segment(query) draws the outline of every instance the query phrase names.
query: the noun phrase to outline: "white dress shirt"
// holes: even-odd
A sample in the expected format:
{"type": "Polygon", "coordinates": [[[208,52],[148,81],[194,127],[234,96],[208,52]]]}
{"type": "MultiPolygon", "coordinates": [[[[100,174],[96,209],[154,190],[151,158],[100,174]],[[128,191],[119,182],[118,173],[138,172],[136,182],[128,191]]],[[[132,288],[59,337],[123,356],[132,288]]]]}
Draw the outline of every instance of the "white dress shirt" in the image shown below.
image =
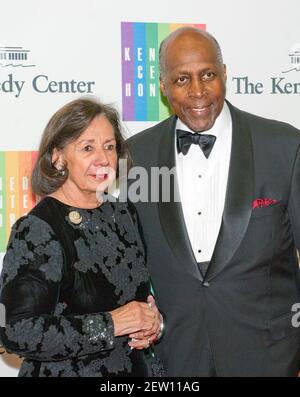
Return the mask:
{"type": "MultiPolygon", "coordinates": [[[[188,152],[185,156],[181,153],[178,154],[175,140],[175,154],[179,192],[186,226],[193,251],[197,262],[210,261],[212,256],[219,232],[221,224],[224,207],[231,151],[232,129],[232,122],[229,108],[225,101],[223,108],[214,125],[210,130],[203,132],[216,136],[216,140],[208,158],[205,157],[199,145],[192,144],[188,152]]],[[[179,118],[176,124],[176,129],[186,130],[192,132],[179,118]]]]}

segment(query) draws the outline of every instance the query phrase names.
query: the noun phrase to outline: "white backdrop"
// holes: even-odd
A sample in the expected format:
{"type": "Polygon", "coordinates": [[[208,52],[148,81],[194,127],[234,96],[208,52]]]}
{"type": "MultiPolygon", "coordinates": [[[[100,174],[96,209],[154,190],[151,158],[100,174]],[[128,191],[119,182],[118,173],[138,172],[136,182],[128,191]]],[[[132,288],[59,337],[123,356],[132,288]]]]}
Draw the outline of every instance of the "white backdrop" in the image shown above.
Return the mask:
{"type": "MultiPolygon", "coordinates": [[[[236,106],[256,114],[289,122],[300,129],[300,60],[296,57],[300,49],[300,0],[273,1],[249,0],[232,0],[208,2],[203,0],[175,0],[171,2],[160,0],[143,1],[137,0],[115,0],[111,1],[91,0],[53,0],[49,1],[29,0],[0,0],[1,21],[0,26],[0,47],[21,47],[29,52],[24,67],[0,66],[0,151],[35,151],[45,124],[52,114],[63,104],[80,96],[80,93],[38,93],[32,87],[32,80],[38,75],[45,75],[52,81],[77,81],[94,82],[93,94],[105,102],[114,103],[122,112],[121,22],[188,23],[206,24],[206,30],[215,35],[221,46],[228,73],[227,98],[236,106]],[[256,85],[257,92],[251,92],[251,86],[245,87],[245,78],[256,85]],[[19,93],[15,82],[10,86],[11,81],[24,83],[19,93]],[[294,64],[290,61],[294,53],[294,64]]],[[[19,362],[12,354],[0,357],[0,376],[17,376],[19,362]]],[[[156,123],[147,121],[131,121],[124,123],[130,135],[156,123]]],[[[0,268],[4,255],[0,253],[0,268]]]]}

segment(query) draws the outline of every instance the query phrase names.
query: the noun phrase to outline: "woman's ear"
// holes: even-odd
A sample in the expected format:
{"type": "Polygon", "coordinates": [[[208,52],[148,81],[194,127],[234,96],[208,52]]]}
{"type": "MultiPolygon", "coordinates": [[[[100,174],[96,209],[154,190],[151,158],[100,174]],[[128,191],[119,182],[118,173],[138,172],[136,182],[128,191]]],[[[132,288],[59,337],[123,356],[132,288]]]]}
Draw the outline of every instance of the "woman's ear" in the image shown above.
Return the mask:
{"type": "Polygon", "coordinates": [[[62,152],[56,148],[55,148],[52,153],[52,165],[58,170],[60,170],[64,168],[64,164],[62,152]]]}

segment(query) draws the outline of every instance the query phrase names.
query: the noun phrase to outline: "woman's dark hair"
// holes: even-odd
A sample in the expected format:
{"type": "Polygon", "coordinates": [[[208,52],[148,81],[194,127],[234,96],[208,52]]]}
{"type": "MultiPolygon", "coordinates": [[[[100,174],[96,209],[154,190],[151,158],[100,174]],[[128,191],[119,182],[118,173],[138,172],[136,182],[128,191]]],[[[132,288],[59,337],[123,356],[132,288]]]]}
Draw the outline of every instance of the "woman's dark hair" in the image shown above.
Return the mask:
{"type": "Polygon", "coordinates": [[[32,173],[31,184],[33,192],[39,196],[44,196],[58,190],[64,183],[68,176],[68,171],[66,166],[62,169],[58,170],[53,163],[52,157],[54,149],[60,150],[73,141],[79,138],[81,134],[85,131],[96,116],[104,115],[113,127],[116,141],[116,147],[118,159],[120,158],[127,159],[128,170],[131,164],[130,155],[122,133],[122,129],[118,112],[112,106],[103,104],[93,99],[87,98],[82,98],[73,101],[65,105],[54,114],[49,121],[44,131],[40,144],[38,158],[32,173]]]}

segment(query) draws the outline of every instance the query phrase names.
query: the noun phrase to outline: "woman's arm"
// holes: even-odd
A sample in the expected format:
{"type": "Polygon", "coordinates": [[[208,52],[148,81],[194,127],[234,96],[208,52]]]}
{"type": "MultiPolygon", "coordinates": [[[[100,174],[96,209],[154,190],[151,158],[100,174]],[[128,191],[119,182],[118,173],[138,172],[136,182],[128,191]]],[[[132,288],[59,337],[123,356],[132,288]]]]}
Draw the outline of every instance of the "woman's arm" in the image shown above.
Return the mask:
{"type": "Polygon", "coordinates": [[[71,315],[63,316],[56,313],[60,287],[63,275],[63,254],[62,249],[54,233],[48,224],[39,218],[29,215],[19,220],[13,228],[4,261],[0,282],[0,301],[4,304],[6,311],[6,328],[0,328],[1,342],[8,351],[36,360],[60,360],[72,357],[81,356],[114,348],[114,327],[110,313],[98,313],[82,315],[71,315]]]}

